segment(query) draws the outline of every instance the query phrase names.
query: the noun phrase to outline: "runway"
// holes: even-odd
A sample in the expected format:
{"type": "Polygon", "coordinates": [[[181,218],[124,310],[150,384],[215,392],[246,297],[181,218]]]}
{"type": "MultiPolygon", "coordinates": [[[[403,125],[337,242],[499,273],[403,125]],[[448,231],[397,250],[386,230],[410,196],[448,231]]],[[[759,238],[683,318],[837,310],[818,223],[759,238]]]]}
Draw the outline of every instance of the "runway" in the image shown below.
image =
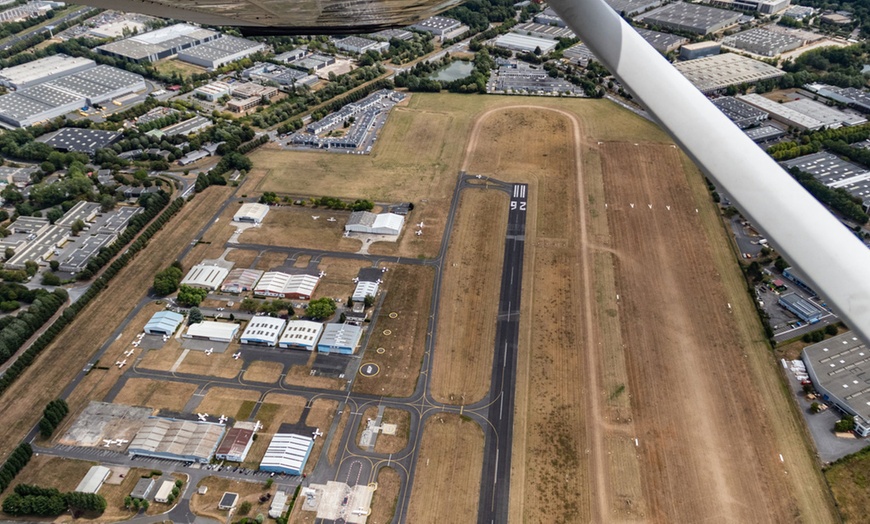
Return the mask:
{"type": "Polygon", "coordinates": [[[526,216],[527,210],[527,184],[514,184],[510,191],[511,196],[502,273],[492,378],[493,399],[487,417],[493,427],[484,426],[486,437],[478,516],[478,523],[508,523],[512,440],[514,408],[516,361],[518,345],[526,216]]]}

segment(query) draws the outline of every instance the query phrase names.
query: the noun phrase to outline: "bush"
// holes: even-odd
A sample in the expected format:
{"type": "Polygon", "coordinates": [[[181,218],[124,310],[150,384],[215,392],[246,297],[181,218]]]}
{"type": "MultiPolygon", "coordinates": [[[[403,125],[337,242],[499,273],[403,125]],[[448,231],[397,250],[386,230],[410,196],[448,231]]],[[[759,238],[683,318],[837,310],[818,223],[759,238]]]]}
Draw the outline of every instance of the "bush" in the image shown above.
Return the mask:
{"type": "Polygon", "coordinates": [[[830,336],[834,336],[837,334],[838,330],[837,326],[832,324],[831,324],[827,326],[826,326],[825,330],[824,330],[826,334],[830,336]]]}
{"type": "Polygon", "coordinates": [[[820,412],[821,410],[821,406],[819,402],[813,402],[810,407],[810,409],[811,413],[815,414],[820,412]]]}
{"type": "Polygon", "coordinates": [[[848,432],[854,430],[855,424],[854,417],[850,416],[846,416],[835,424],[835,431],[840,432],[848,432]]]}
{"type": "Polygon", "coordinates": [[[243,501],[239,507],[238,514],[241,515],[247,515],[250,511],[252,507],[252,506],[251,502],[247,501],[243,501]]]}

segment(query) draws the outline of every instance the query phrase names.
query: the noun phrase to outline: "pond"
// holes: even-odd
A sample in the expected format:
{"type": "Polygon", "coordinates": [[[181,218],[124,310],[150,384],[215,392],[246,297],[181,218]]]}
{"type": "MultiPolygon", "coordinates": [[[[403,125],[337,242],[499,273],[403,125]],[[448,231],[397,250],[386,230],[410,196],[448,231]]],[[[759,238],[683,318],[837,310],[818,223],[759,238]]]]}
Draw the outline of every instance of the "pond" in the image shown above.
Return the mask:
{"type": "Polygon", "coordinates": [[[433,80],[444,82],[448,82],[468,77],[474,69],[474,63],[456,60],[430,77],[433,80]]]}

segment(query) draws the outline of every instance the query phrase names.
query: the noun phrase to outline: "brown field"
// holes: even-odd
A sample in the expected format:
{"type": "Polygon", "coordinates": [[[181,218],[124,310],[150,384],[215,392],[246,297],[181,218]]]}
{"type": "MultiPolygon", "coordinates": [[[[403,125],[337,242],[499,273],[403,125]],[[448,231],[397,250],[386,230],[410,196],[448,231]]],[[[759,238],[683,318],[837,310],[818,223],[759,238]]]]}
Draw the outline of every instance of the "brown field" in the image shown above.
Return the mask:
{"type": "Polygon", "coordinates": [[[205,259],[216,259],[222,256],[225,250],[225,245],[236,230],[232,221],[233,216],[239,209],[242,206],[236,202],[227,206],[216,222],[214,221],[202,236],[199,242],[187,255],[182,262],[185,269],[186,270],[205,259]]]}
{"type": "Polygon", "coordinates": [[[306,365],[297,365],[291,366],[284,380],[285,384],[290,385],[317,388],[343,390],[346,385],[346,381],[342,379],[318,376],[313,376],[310,374],[316,354],[316,352],[312,352],[306,365]]]}
{"type": "Polygon", "coordinates": [[[173,411],[181,411],[198,387],[193,384],[138,378],[130,378],[112,402],[116,403],[134,406],[141,406],[173,411]]]}
{"type": "MultiPolygon", "coordinates": [[[[219,477],[206,477],[196,487],[205,486],[209,488],[205,495],[200,495],[194,492],[190,501],[190,508],[195,514],[216,519],[222,522],[227,521],[227,511],[217,509],[218,503],[224,492],[233,492],[239,494],[237,509],[245,500],[252,504],[251,510],[247,517],[254,517],[259,513],[267,514],[271,501],[259,504],[259,497],[268,492],[274,493],[276,488],[265,489],[263,482],[253,482],[231,480],[219,477]]],[[[233,516],[238,516],[237,510],[233,516]]]]}
{"type": "Polygon", "coordinates": [[[832,490],[841,516],[844,522],[851,523],[865,522],[867,517],[867,509],[870,505],[870,463],[870,455],[865,447],[864,451],[842,460],[827,468],[824,474],[832,490]]]}
{"type": "Polygon", "coordinates": [[[191,75],[204,73],[205,69],[204,68],[175,59],[164,59],[154,63],[156,69],[165,75],[171,75],[177,71],[183,78],[189,78],[191,75]]]}
{"type": "Polygon", "coordinates": [[[359,240],[343,237],[345,224],[350,212],[286,205],[284,206],[273,206],[260,226],[247,229],[239,236],[239,242],[243,243],[318,249],[330,251],[340,251],[355,252],[359,250],[362,244],[359,240]],[[331,217],[335,217],[335,222],[327,221],[331,217]],[[316,221],[311,216],[320,216],[316,221]]]}
{"type": "Polygon", "coordinates": [[[353,293],[355,286],[353,280],[357,275],[361,268],[372,266],[369,262],[362,260],[342,259],[331,257],[323,257],[317,268],[325,273],[311,298],[315,299],[324,297],[339,298],[343,302],[353,293]]]}
{"type": "Polygon", "coordinates": [[[264,252],[255,265],[257,269],[268,271],[281,266],[285,264],[287,257],[287,253],[271,252],[264,252]]]}
{"type": "Polygon", "coordinates": [[[367,524],[389,524],[392,520],[395,513],[399,491],[401,486],[401,479],[393,468],[384,466],[379,470],[376,481],[378,485],[378,489],[374,492],[371,505],[371,513],[367,520],[367,524]]]}
{"type": "MultiPolygon", "coordinates": [[[[338,401],[323,398],[314,400],[309,411],[305,421],[306,426],[318,428],[326,434],[329,430],[338,406],[338,401]]],[[[310,474],[316,465],[320,455],[325,439],[320,438],[316,440],[308,461],[305,466],[304,471],[306,474],[310,474]]]]}
{"type": "Polygon", "coordinates": [[[178,340],[173,337],[168,340],[161,349],[147,351],[137,365],[137,369],[167,371],[171,368],[181,355],[183,351],[178,340]]]}
{"type": "Polygon", "coordinates": [[[218,416],[222,414],[231,417],[241,420],[247,419],[253,406],[260,398],[260,394],[256,391],[236,389],[234,388],[212,387],[207,392],[200,403],[196,408],[198,412],[207,412],[218,416]]]}
{"type": "Polygon", "coordinates": [[[276,393],[267,394],[254,419],[260,421],[263,426],[258,438],[253,444],[246,458],[246,466],[253,467],[257,466],[261,460],[272,438],[282,423],[297,423],[307,401],[303,397],[276,393]]]}
{"type": "Polygon", "coordinates": [[[327,458],[330,465],[334,464],[340,448],[340,438],[337,437],[343,434],[345,429],[350,415],[351,410],[346,408],[342,414],[335,432],[336,437],[330,442],[330,446],[327,453],[327,458]]]}
{"type": "Polygon", "coordinates": [[[231,249],[227,254],[225,258],[227,260],[235,263],[234,268],[248,268],[252,266],[257,255],[257,252],[249,250],[231,249]]]}
{"type": "Polygon", "coordinates": [[[413,489],[407,513],[407,522],[420,523],[441,523],[447,511],[456,522],[476,522],[480,487],[480,479],[483,461],[484,436],[480,426],[455,414],[442,413],[429,418],[424,425],[413,489]]]}
{"type": "Polygon", "coordinates": [[[243,380],[250,381],[268,383],[276,383],[280,378],[283,369],[283,365],[277,362],[261,361],[255,361],[248,366],[243,376],[243,380]]]}
{"type": "Polygon", "coordinates": [[[405,397],[411,394],[416,386],[425,349],[426,333],[434,279],[434,269],[430,267],[405,265],[397,265],[386,272],[384,285],[387,294],[366,349],[364,361],[376,363],[380,368],[378,375],[370,378],[358,376],[354,383],[354,392],[392,396],[405,397]],[[376,350],[382,346],[386,351],[379,355],[376,350]],[[395,319],[388,317],[391,312],[399,314],[395,319]],[[391,332],[388,337],[382,333],[388,328],[391,332]]]}
{"type": "Polygon", "coordinates": [[[182,363],[177,367],[177,372],[182,373],[194,374],[204,376],[211,376],[223,378],[232,378],[237,376],[241,370],[244,361],[231,358],[235,349],[232,344],[230,346],[224,353],[214,353],[210,355],[206,355],[204,351],[189,351],[182,363]]]}
{"type": "MultiPolygon", "coordinates": [[[[155,273],[163,268],[178,255],[210,217],[212,211],[231,193],[231,188],[216,186],[209,189],[184,207],[112,281],[97,299],[81,312],[55,343],[46,348],[37,359],[0,398],[4,406],[4,423],[0,429],[0,455],[5,456],[37,421],[45,404],[56,396],[85,365],[100,343],[107,339],[150,287],[155,273]]],[[[73,415],[90,401],[102,399],[115,381],[102,381],[100,374],[88,374],[67,399],[73,415]]]]}
{"type": "Polygon", "coordinates": [[[462,194],[444,266],[436,342],[430,387],[433,397],[438,401],[456,404],[467,404],[481,400],[489,390],[495,339],[495,332],[508,211],[508,195],[502,191],[469,190],[462,194]]]}
{"type": "MultiPolygon", "coordinates": [[[[403,450],[407,446],[410,426],[410,413],[404,409],[390,408],[385,408],[382,420],[382,424],[397,424],[396,435],[387,435],[382,433],[378,435],[374,449],[375,453],[397,453],[403,450]]],[[[378,406],[373,406],[366,409],[361,418],[356,437],[356,441],[358,444],[365,428],[368,418],[373,420],[377,417],[378,406]]]]}
{"type": "Polygon", "coordinates": [[[15,485],[20,484],[26,484],[37,485],[48,488],[55,488],[62,492],[72,492],[91,467],[98,464],[97,462],[83,461],[43,455],[38,456],[33,455],[25,468],[21,470],[7,489],[3,494],[3,498],[12,492],[15,485]]]}

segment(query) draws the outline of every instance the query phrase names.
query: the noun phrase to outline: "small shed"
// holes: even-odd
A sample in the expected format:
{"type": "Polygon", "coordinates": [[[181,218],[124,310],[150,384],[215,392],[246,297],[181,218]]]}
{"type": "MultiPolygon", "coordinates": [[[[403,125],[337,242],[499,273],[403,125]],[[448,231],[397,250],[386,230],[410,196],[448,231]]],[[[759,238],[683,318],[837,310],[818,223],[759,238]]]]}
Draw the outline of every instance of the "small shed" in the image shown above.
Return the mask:
{"type": "Polygon", "coordinates": [[[132,499],[133,498],[142,500],[146,498],[153,488],[155,481],[150,477],[139,479],[130,495],[132,499]]]}
{"type": "Polygon", "coordinates": [[[173,481],[167,480],[162,483],[155,496],[154,501],[162,503],[169,503],[169,497],[172,493],[172,490],[175,485],[173,481]]]}

